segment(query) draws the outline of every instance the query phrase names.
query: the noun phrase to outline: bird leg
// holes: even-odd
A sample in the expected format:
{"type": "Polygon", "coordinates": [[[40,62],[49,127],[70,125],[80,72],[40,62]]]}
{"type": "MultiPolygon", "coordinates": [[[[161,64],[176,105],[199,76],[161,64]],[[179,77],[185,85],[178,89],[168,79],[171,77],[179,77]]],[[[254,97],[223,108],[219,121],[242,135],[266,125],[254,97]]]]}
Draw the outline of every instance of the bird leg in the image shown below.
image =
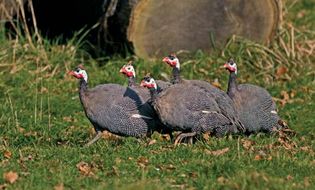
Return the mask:
{"type": "Polygon", "coordinates": [[[198,133],[194,132],[189,132],[191,133],[182,133],[177,136],[175,140],[174,145],[177,146],[177,144],[181,143],[184,138],[189,138],[188,141],[189,144],[192,144],[193,142],[193,137],[198,133]]]}
{"type": "Polygon", "coordinates": [[[102,137],[102,132],[101,131],[97,131],[97,132],[94,138],[91,140],[86,144],[85,143],[85,147],[87,147],[94,143],[102,137]]]}
{"type": "Polygon", "coordinates": [[[188,144],[193,144],[193,136],[191,137],[189,137],[188,140],[188,144]]]}

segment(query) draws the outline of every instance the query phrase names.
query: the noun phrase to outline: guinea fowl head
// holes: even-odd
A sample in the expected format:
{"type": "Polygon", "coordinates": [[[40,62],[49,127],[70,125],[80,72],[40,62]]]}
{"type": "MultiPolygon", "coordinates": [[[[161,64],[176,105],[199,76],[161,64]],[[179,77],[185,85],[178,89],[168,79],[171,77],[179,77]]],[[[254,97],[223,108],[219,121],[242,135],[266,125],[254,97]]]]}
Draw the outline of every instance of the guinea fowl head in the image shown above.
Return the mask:
{"type": "Polygon", "coordinates": [[[230,59],[229,61],[224,64],[224,68],[225,68],[231,72],[232,73],[233,71],[236,75],[237,73],[237,66],[233,59],[230,59]]]}
{"type": "Polygon", "coordinates": [[[153,89],[157,90],[157,85],[154,79],[151,77],[147,75],[148,76],[145,76],[141,82],[140,86],[145,87],[149,89],[153,89]]]}
{"type": "Polygon", "coordinates": [[[175,67],[178,69],[180,69],[180,64],[179,60],[176,56],[175,54],[172,54],[168,56],[163,58],[163,62],[167,63],[169,65],[174,68],[175,67]]]}
{"type": "Polygon", "coordinates": [[[127,76],[128,77],[135,77],[136,73],[135,75],[135,70],[133,66],[131,61],[129,62],[120,69],[120,73],[121,73],[127,76]]]}
{"type": "Polygon", "coordinates": [[[85,70],[82,65],[80,65],[73,70],[68,73],[68,74],[73,76],[78,79],[83,79],[86,83],[88,79],[88,77],[87,72],[85,70]]]}

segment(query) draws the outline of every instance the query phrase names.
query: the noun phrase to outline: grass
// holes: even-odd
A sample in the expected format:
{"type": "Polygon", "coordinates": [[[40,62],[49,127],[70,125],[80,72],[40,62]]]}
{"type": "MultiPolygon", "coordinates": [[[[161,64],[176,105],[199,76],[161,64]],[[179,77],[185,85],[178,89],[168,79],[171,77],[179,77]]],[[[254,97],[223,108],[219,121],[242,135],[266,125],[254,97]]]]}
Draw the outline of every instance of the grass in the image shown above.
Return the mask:
{"type": "MultiPolygon", "coordinates": [[[[183,75],[187,79],[201,79],[221,85],[221,89],[226,89],[228,76],[226,71],[219,68],[230,56],[234,57],[239,64],[239,81],[248,82],[266,87],[276,100],[280,114],[297,134],[292,136],[276,135],[271,136],[262,134],[247,137],[243,136],[227,137],[221,139],[213,138],[201,140],[190,146],[183,145],[176,147],[156,133],[153,137],[154,141],[147,139],[139,140],[132,138],[117,139],[113,137],[108,137],[87,148],[82,147],[93,135],[92,127],[84,114],[78,97],[76,80],[66,75],[68,70],[81,63],[87,68],[91,87],[101,83],[118,83],[126,85],[128,81],[117,72],[127,60],[120,57],[93,59],[79,47],[75,40],[63,45],[43,39],[30,45],[28,39],[21,36],[17,39],[9,40],[0,32],[0,104],[0,189],[161,189],[314,189],[315,185],[315,134],[315,119],[311,113],[315,113],[315,82],[314,64],[315,58],[310,45],[314,42],[314,27],[310,21],[315,15],[311,10],[315,2],[306,1],[290,1],[292,6],[288,6],[288,19],[275,41],[269,46],[264,46],[233,36],[223,50],[218,50],[209,55],[199,51],[194,54],[181,54],[183,75]],[[10,171],[16,172],[19,178],[11,184],[2,177],[10,171]],[[299,20],[293,20],[294,14],[305,11],[305,16],[299,20]],[[291,21],[294,27],[287,23],[291,21]]],[[[137,58],[136,64],[137,76],[143,76],[147,72],[151,72],[156,79],[171,75],[169,68],[158,60],[149,62],[137,58]]]]}

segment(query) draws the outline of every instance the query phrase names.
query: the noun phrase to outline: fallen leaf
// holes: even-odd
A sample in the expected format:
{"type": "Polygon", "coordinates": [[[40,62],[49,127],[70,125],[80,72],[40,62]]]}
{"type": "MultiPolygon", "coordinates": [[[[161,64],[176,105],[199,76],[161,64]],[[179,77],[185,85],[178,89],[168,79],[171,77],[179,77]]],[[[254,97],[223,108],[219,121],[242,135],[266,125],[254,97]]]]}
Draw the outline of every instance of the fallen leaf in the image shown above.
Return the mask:
{"type": "Polygon", "coordinates": [[[40,90],[41,93],[47,93],[48,91],[49,90],[45,87],[42,87],[40,90]]]}
{"type": "Polygon", "coordinates": [[[261,150],[258,152],[259,154],[260,155],[263,157],[266,157],[268,155],[262,150],[261,150]]]}
{"type": "Polygon", "coordinates": [[[281,136],[281,137],[278,138],[278,141],[282,147],[286,149],[287,150],[291,150],[297,147],[296,143],[290,140],[289,138],[281,136]]]}
{"type": "Polygon", "coordinates": [[[291,90],[290,93],[290,97],[293,98],[296,96],[296,91],[295,90],[291,90]]]}
{"type": "Polygon", "coordinates": [[[289,175],[285,178],[288,180],[292,180],[294,178],[290,175],[289,175]]]}
{"type": "Polygon", "coordinates": [[[189,172],[189,177],[196,178],[198,177],[198,174],[195,172],[189,172]]]}
{"type": "Polygon", "coordinates": [[[301,149],[301,150],[310,154],[310,155],[314,155],[314,153],[313,149],[309,146],[304,146],[299,148],[301,149]]]}
{"type": "Polygon", "coordinates": [[[72,120],[71,116],[65,116],[64,118],[63,116],[63,121],[70,122],[72,122],[72,120]]]}
{"type": "Polygon", "coordinates": [[[258,161],[263,159],[271,161],[269,160],[272,160],[272,156],[269,155],[268,157],[268,153],[267,155],[263,150],[259,150],[258,152],[259,153],[255,155],[254,160],[258,161]]]}
{"type": "Polygon", "coordinates": [[[209,140],[211,136],[210,133],[204,133],[202,134],[203,136],[203,140],[204,138],[207,142],[209,140]]]}
{"type": "Polygon", "coordinates": [[[282,96],[284,100],[289,100],[290,98],[288,92],[283,90],[283,92],[282,90],[280,94],[282,95],[282,96]]]}
{"type": "Polygon", "coordinates": [[[28,155],[27,158],[29,161],[33,161],[34,159],[32,155],[28,155]]]}
{"type": "Polygon", "coordinates": [[[18,131],[21,133],[24,133],[25,131],[25,129],[21,127],[18,127],[18,131]]]}
{"type": "Polygon", "coordinates": [[[280,102],[283,107],[286,103],[288,103],[290,99],[288,92],[283,90],[284,91],[280,91],[282,92],[280,93],[282,97],[281,101],[280,102]]]}
{"type": "Polygon", "coordinates": [[[91,170],[91,166],[89,166],[89,164],[83,161],[82,161],[80,162],[79,162],[76,166],[80,172],[81,174],[86,175],[94,175],[94,174],[91,170]]]}
{"type": "Polygon", "coordinates": [[[300,150],[307,152],[312,151],[312,150],[310,146],[304,146],[299,148],[302,149],[300,150]]]}
{"type": "Polygon", "coordinates": [[[244,139],[242,139],[241,142],[242,142],[242,146],[247,150],[253,150],[254,149],[253,146],[255,143],[255,142],[250,140],[244,139]]]}
{"type": "Polygon", "coordinates": [[[1,184],[0,186],[0,190],[6,189],[8,185],[6,184],[1,184]]]}
{"type": "Polygon", "coordinates": [[[306,14],[306,11],[304,10],[302,10],[298,12],[297,17],[298,19],[302,19],[306,14]]]}
{"type": "Polygon", "coordinates": [[[271,150],[274,149],[275,145],[276,144],[268,144],[263,147],[267,150],[271,150]]]}
{"type": "Polygon", "coordinates": [[[64,185],[65,184],[61,183],[59,184],[55,186],[54,185],[54,190],[64,190],[64,185]]]}
{"type": "MultiPolygon", "coordinates": [[[[182,190],[187,189],[187,184],[175,184],[171,185],[171,188],[174,189],[178,189],[182,190]]],[[[175,182],[174,181],[174,183],[175,183],[175,182]]]]}
{"type": "Polygon", "coordinates": [[[118,165],[122,162],[121,158],[117,157],[116,159],[115,157],[115,164],[118,165]]]}
{"type": "Polygon", "coordinates": [[[146,167],[149,163],[149,161],[146,157],[140,156],[142,157],[139,157],[137,161],[138,165],[142,167],[146,167]]]}
{"type": "Polygon", "coordinates": [[[161,141],[170,141],[171,139],[171,138],[170,134],[161,134],[160,137],[161,141]]]}
{"type": "Polygon", "coordinates": [[[216,87],[219,88],[221,88],[222,85],[220,84],[218,78],[215,78],[213,82],[211,84],[216,87]]]}
{"type": "Polygon", "coordinates": [[[10,183],[11,184],[15,182],[18,178],[19,177],[17,173],[12,171],[10,171],[5,173],[4,172],[3,177],[5,181],[10,183]]]}
{"type": "Polygon", "coordinates": [[[260,155],[255,155],[254,160],[258,161],[262,159],[262,156],[260,155]]]}
{"type": "Polygon", "coordinates": [[[309,177],[305,177],[304,180],[304,185],[305,187],[309,187],[310,185],[310,181],[309,177]]]}
{"type": "Polygon", "coordinates": [[[174,165],[170,164],[165,167],[167,170],[175,170],[176,168],[174,165]]]}
{"type": "Polygon", "coordinates": [[[35,131],[30,131],[26,133],[23,135],[26,137],[37,137],[38,135],[39,134],[35,131]]]}
{"type": "Polygon", "coordinates": [[[278,68],[276,72],[276,77],[278,78],[285,74],[285,72],[286,74],[288,70],[285,66],[282,66],[278,67],[278,68]]]}
{"type": "MultiPolygon", "coordinates": [[[[290,99],[290,96],[288,92],[286,91],[281,91],[280,96],[281,94],[281,98],[272,97],[274,98],[271,98],[275,101],[279,102],[281,106],[284,106],[288,103],[292,103],[294,101],[300,101],[299,99],[295,99],[295,100],[290,99]]],[[[295,96],[294,92],[292,95],[293,96],[295,96]]]]}
{"type": "Polygon", "coordinates": [[[153,139],[149,141],[148,145],[152,145],[156,143],[157,141],[154,139],[153,139]]]}
{"type": "Polygon", "coordinates": [[[5,150],[3,154],[5,158],[10,159],[12,157],[12,153],[8,150],[5,150]]]}
{"type": "Polygon", "coordinates": [[[221,184],[224,184],[229,181],[225,178],[226,177],[221,176],[217,178],[217,182],[221,184]]]}
{"type": "Polygon", "coordinates": [[[279,118],[278,123],[281,127],[282,125],[282,129],[278,130],[279,131],[285,133],[289,135],[295,135],[296,133],[296,132],[290,129],[289,128],[287,122],[282,119],[280,119],[279,118]]]}
{"type": "Polygon", "coordinates": [[[206,151],[207,154],[210,154],[216,156],[222,155],[229,151],[229,148],[228,147],[223,149],[213,151],[207,150],[206,151]]]}

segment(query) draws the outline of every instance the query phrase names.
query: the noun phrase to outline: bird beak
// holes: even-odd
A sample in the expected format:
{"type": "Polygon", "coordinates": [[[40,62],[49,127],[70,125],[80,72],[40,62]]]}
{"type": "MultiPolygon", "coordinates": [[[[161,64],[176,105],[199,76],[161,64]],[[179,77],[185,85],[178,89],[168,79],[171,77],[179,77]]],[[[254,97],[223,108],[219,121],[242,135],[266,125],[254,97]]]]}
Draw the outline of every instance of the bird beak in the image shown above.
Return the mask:
{"type": "Polygon", "coordinates": [[[121,68],[119,72],[121,73],[125,73],[125,69],[123,68],[121,68]]]}
{"type": "Polygon", "coordinates": [[[68,74],[68,75],[75,76],[75,73],[73,71],[69,71],[68,74]]]}
{"type": "Polygon", "coordinates": [[[168,63],[169,59],[168,57],[164,57],[162,61],[166,63],[168,63]]]}
{"type": "Polygon", "coordinates": [[[142,87],[146,87],[146,83],[143,81],[141,81],[140,86],[142,87]]]}
{"type": "Polygon", "coordinates": [[[220,68],[228,68],[230,66],[226,63],[220,68]]]}

